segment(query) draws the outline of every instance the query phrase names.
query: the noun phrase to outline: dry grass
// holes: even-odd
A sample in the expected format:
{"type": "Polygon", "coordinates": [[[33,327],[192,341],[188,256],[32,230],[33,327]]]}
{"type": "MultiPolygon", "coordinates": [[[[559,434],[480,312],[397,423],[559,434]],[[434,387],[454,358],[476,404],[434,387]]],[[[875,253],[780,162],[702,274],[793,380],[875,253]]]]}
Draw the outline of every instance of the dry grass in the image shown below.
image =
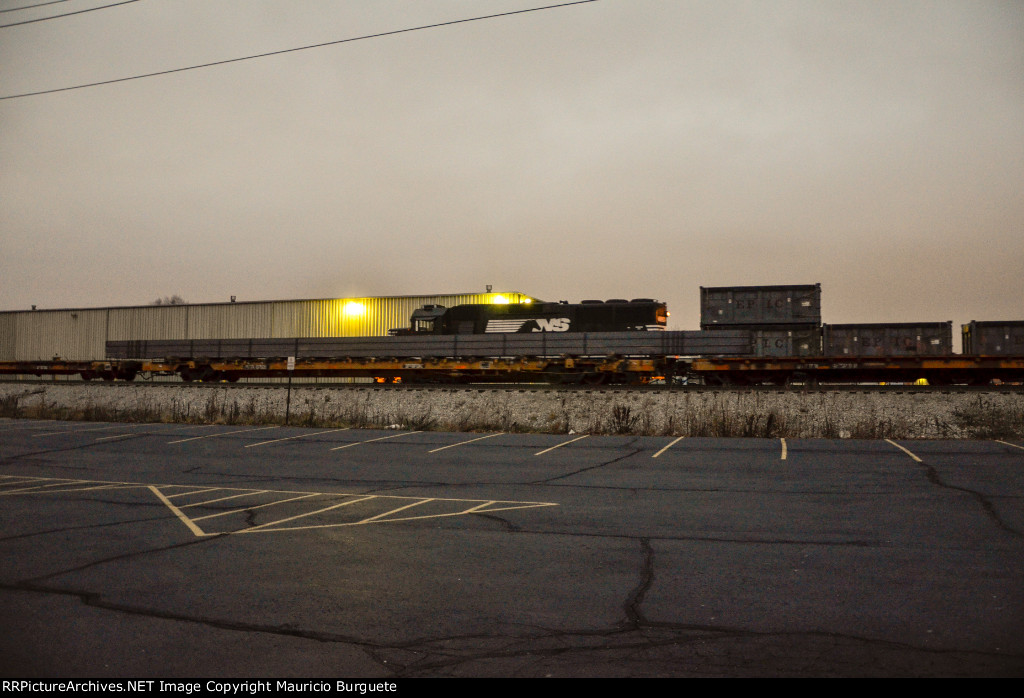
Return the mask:
{"type": "MultiPolygon", "coordinates": [[[[917,412],[908,402],[873,403],[871,397],[858,398],[858,409],[850,410],[850,399],[844,402],[822,395],[775,398],[755,393],[677,394],[668,399],[646,395],[560,393],[546,396],[494,393],[484,390],[412,394],[366,391],[293,391],[288,424],[314,428],[398,428],[421,431],[574,433],[704,437],[909,439],[925,438],[1024,439],[1024,401],[1019,396],[971,397],[951,406],[937,396],[931,413],[917,412]]],[[[159,406],[142,395],[130,405],[80,392],[66,405],[45,388],[19,389],[0,394],[1,417],[123,422],[160,422],[248,425],[285,424],[285,404],[280,392],[219,390],[197,396],[193,393],[176,395],[159,406]]]]}

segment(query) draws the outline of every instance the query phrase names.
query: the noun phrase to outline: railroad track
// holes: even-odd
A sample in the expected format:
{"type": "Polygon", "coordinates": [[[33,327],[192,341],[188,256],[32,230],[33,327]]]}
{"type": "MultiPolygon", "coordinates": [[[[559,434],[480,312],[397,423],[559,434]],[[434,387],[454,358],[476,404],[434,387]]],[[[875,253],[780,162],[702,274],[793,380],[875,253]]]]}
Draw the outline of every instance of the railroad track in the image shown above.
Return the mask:
{"type": "MultiPolygon", "coordinates": [[[[618,392],[737,393],[848,393],[852,392],[881,393],[1024,393],[1024,385],[1000,385],[978,386],[959,385],[947,386],[845,384],[798,384],[787,386],[715,386],[693,385],[553,385],[545,383],[476,383],[442,384],[338,383],[319,383],[293,382],[292,389],[309,388],[343,390],[428,391],[448,391],[569,392],[618,392]]],[[[124,390],[152,387],[171,389],[185,387],[201,389],[245,389],[249,388],[288,389],[286,382],[225,382],[133,381],[90,382],[37,378],[17,380],[0,379],[0,385],[51,386],[89,386],[95,389],[124,390]]]]}

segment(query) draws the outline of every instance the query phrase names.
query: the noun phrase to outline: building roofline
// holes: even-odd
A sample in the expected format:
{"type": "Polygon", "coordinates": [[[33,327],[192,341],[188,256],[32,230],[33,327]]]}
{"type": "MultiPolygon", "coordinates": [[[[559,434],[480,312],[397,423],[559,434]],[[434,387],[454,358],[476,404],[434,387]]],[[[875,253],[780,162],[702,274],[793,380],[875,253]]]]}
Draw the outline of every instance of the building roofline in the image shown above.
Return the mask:
{"type": "Polygon", "coordinates": [[[388,296],[351,296],[324,298],[310,298],[267,300],[254,300],[201,303],[124,305],[84,307],[38,308],[0,310],[0,314],[91,311],[106,310],[127,310],[151,308],[209,307],[220,306],[262,305],[280,303],[297,303],[351,301],[397,300],[419,298],[432,298],[457,296],[518,294],[536,301],[541,300],[516,290],[506,290],[502,291],[492,291],[427,294],[415,294],[388,296]]]}

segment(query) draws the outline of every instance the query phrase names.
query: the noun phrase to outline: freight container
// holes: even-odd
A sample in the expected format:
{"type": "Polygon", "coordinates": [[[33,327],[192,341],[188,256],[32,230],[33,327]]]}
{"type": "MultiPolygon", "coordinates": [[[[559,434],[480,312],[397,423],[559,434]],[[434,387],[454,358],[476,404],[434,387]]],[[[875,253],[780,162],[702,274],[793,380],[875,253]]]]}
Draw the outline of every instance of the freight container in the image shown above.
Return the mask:
{"type": "Polygon", "coordinates": [[[821,284],[806,285],[750,286],[728,287],[701,287],[701,329],[710,329],[725,326],[739,326],[777,324],[821,325],[821,284]]]}
{"type": "Polygon", "coordinates": [[[985,356],[1024,356],[1024,321],[973,321],[962,326],[963,353],[968,355],[985,356]]]}
{"type": "Polygon", "coordinates": [[[800,325],[787,327],[783,326],[760,326],[752,329],[753,344],[755,355],[759,357],[777,357],[818,356],[822,355],[822,335],[820,326],[808,326],[800,325]]]}
{"type": "Polygon", "coordinates": [[[913,356],[944,356],[952,354],[952,321],[945,322],[913,323],[851,324],[827,324],[823,326],[824,355],[829,356],[876,356],[880,357],[913,356]]]}

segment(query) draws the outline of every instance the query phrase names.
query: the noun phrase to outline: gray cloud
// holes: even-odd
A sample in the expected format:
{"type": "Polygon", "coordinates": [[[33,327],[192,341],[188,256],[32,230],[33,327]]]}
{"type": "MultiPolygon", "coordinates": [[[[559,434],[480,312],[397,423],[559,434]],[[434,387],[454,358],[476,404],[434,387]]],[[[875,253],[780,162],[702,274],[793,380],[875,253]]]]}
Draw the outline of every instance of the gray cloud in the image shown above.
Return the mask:
{"type": "MultiPolygon", "coordinates": [[[[1024,287],[1024,4],[1000,2],[688,2],[603,0],[592,4],[388,37],[133,82],[0,102],[0,308],[135,304],[177,292],[191,301],[478,291],[486,284],[555,299],[655,296],[668,301],[677,327],[696,327],[699,285],[822,282],[826,321],[1023,319],[1024,287]]],[[[530,6],[522,1],[452,2],[225,2],[143,3],[0,31],[0,93],[50,88],[530,6]]]]}

